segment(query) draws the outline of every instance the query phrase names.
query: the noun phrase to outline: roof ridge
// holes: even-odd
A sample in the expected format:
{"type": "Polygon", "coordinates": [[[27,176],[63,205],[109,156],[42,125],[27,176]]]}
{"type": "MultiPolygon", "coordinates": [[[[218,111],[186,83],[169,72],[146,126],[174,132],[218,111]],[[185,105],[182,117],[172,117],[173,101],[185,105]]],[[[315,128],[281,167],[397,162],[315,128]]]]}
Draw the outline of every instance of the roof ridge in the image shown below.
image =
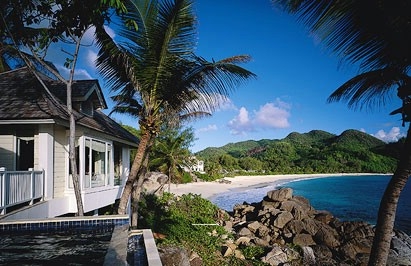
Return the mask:
{"type": "Polygon", "coordinates": [[[4,72],[1,72],[0,75],[1,75],[14,72],[21,71],[23,69],[28,69],[28,67],[26,66],[25,66],[18,68],[9,70],[4,72]]]}

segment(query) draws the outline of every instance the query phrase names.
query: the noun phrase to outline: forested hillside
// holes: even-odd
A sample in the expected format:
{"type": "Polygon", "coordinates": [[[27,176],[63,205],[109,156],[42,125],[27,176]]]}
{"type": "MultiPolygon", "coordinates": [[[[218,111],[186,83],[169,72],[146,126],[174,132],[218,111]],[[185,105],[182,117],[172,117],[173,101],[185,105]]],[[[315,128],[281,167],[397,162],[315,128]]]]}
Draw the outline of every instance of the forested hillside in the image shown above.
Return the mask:
{"type": "Polygon", "coordinates": [[[205,161],[206,171],[210,174],[233,172],[276,174],[309,173],[352,173],[356,172],[385,173],[393,172],[396,167],[398,153],[402,142],[388,144],[368,134],[355,130],[348,130],[339,135],[332,134],[321,130],[314,130],[307,133],[290,133],[286,138],[270,140],[265,139],[257,141],[253,140],[228,144],[219,148],[211,147],[197,153],[196,157],[205,161]]]}

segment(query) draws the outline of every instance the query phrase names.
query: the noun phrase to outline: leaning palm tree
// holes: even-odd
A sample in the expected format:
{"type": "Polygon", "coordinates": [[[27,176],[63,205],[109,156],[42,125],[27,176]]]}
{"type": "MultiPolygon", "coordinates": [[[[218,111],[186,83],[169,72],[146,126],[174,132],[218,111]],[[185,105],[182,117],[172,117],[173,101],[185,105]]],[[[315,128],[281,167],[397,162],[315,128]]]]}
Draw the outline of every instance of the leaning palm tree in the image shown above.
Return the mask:
{"type": "MultiPolygon", "coordinates": [[[[273,0],[274,3],[278,3],[289,12],[297,14],[300,20],[311,28],[314,34],[321,39],[327,48],[347,63],[360,63],[360,74],[339,87],[327,100],[331,101],[347,100],[349,107],[355,108],[374,107],[385,103],[386,99],[398,88],[398,95],[403,101],[405,105],[399,111],[404,113],[403,118],[410,116],[406,114],[407,106],[407,99],[411,93],[409,85],[409,73],[411,65],[411,29],[410,25],[411,17],[411,2],[407,0],[392,1],[386,0],[364,1],[352,0],[340,1],[334,0],[328,1],[318,0],[314,1],[294,0],[273,0]]],[[[406,140],[397,168],[388,185],[381,201],[373,244],[368,265],[386,265],[394,226],[395,215],[400,194],[411,174],[411,133],[409,128],[406,140]]]]}
{"type": "Polygon", "coordinates": [[[249,61],[249,56],[235,56],[223,60],[210,62],[194,54],[196,38],[195,17],[192,11],[192,2],[188,0],[163,1],[151,0],[138,1],[134,0],[127,7],[128,12],[122,19],[133,22],[130,28],[130,23],[120,23],[119,28],[121,38],[117,44],[101,29],[95,30],[99,37],[101,49],[99,55],[97,67],[112,89],[124,97],[131,97],[138,96],[137,100],[139,105],[138,121],[141,132],[141,136],[136,156],[134,160],[120,200],[118,212],[124,215],[132,187],[150,150],[150,145],[158,134],[162,123],[174,109],[179,110],[189,102],[194,102],[204,109],[212,111],[216,106],[213,100],[215,94],[227,95],[242,82],[255,75],[237,64],[249,61]]]}

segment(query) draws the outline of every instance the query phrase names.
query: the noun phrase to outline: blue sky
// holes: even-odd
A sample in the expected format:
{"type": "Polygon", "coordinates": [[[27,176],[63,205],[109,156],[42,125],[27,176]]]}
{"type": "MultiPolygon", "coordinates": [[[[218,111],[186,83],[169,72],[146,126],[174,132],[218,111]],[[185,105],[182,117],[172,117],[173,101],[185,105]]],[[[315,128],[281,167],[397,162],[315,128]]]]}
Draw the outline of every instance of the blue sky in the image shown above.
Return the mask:
{"type": "MultiPolygon", "coordinates": [[[[251,79],[226,98],[221,108],[210,117],[196,121],[188,125],[194,128],[196,139],[191,151],[196,152],[209,147],[219,147],[232,142],[266,139],[282,139],[292,132],[304,133],[315,129],[324,130],[338,135],[348,129],[360,130],[386,141],[394,141],[405,135],[406,129],[401,126],[400,116],[390,116],[389,112],[399,107],[402,103],[396,97],[396,90],[392,90],[392,99],[385,106],[368,110],[353,110],[348,108],[346,102],[327,103],[328,96],[343,83],[356,75],[359,68],[348,64],[340,65],[339,59],[329,54],[296,18],[276,9],[269,0],[196,0],[194,9],[198,20],[198,42],[196,54],[208,60],[217,60],[236,55],[246,54],[252,57],[251,62],[241,65],[258,75],[256,79],[251,79]]],[[[90,47],[81,49],[81,58],[76,71],[77,78],[99,78],[93,65],[97,50],[90,47]]],[[[116,120],[137,128],[137,121],[123,116],[113,115],[116,120]]],[[[64,55],[51,53],[49,57],[61,67],[62,62],[58,63],[64,55]]],[[[104,81],[100,79],[107,101],[110,95],[105,86],[104,81]]],[[[108,100],[110,109],[113,103],[108,100]]],[[[90,33],[85,42],[92,37],[90,33]]]]}

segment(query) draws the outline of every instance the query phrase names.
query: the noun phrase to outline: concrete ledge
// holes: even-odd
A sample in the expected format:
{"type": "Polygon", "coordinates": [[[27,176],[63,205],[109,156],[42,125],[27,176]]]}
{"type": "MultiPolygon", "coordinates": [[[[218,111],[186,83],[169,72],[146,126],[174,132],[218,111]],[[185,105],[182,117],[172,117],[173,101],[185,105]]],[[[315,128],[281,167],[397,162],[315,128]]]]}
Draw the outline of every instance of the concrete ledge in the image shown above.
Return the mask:
{"type": "Polygon", "coordinates": [[[143,229],[143,237],[147,256],[148,264],[150,266],[162,266],[162,264],[154,238],[151,230],[149,229],[143,229]]]}
{"type": "Polygon", "coordinates": [[[112,236],[106,255],[105,254],[104,266],[121,265],[127,265],[127,251],[128,231],[129,225],[124,225],[122,226],[115,227],[112,236]]]}
{"type": "Polygon", "coordinates": [[[134,235],[143,235],[144,244],[145,248],[145,252],[147,257],[148,266],[162,266],[162,264],[155,241],[151,229],[134,230],[128,231],[129,225],[124,225],[115,228],[113,233],[107,253],[105,257],[104,266],[121,265],[128,265],[127,260],[127,250],[128,238],[134,235]]]}

